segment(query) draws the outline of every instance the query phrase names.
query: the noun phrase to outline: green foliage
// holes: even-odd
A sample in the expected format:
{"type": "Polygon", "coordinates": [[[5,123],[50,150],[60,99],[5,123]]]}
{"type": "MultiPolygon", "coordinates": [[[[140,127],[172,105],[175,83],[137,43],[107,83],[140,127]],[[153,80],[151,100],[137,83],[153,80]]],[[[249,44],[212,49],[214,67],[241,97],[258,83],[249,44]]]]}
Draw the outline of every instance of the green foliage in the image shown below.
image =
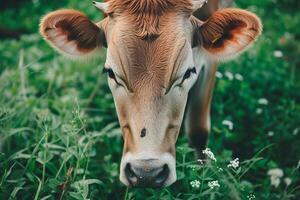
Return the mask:
{"type": "Polygon", "coordinates": [[[150,199],[253,199],[253,195],[258,199],[299,199],[300,195],[299,161],[300,145],[300,125],[299,38],[299,1],[287,0],[236,1],[237,6],[257,13],[262,19],[264,26],[264,33],[254,46],[236,60],[220,66],[217,79],[212,108],[212,131],[209,141],[209,146],[215,154],[217,162],[210,160],[203,164],[195,159],[193,149],[188,147],[186,137],[182,133],[177,143],[177,171],[178,181],[169,187],[157,190],[149,189],[130,189],[121,184],[118,178],[120,160],[122,152],[122,140],[113,101],[104,76],[101,72],[105,56],[104,51],[99,58],[88,62],[72,62],[54,52],[37,33],[39,18],[44,14],[57,8],[66,7],[82,10],[95,20],[101,19],[99,12],[87,1],[76,1],[68,0],[56,1],[35,0],[18,3],[18,7],[5,9],[0,15],[2,25],[11,28],[27,28],[32,34],[22,36],[19,40],[1,40],[0,46],[0,199],[141,199],[145,198],[150,199]],[[284,174],[278,187],[271,186],[268,171],[275,168],[281,169],[284,174]],[[235,169],[227,166],[229,162],[238,157],[241,165],[235,169]],[[210,188],[208,183],[217,180],[220,187],[210,188]],[[293,180],[289,186],[284,183],[285,177],[293,180]],[[224,120],[232,121],[232,130],[224,120]]]}

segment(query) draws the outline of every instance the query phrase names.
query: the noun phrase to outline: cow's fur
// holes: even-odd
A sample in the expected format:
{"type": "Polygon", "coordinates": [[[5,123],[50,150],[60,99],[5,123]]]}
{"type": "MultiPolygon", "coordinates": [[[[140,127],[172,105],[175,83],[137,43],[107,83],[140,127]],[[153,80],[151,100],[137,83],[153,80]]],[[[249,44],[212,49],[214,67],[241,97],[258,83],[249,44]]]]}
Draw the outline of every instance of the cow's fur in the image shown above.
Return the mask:
{"type": "Polygon", "coordinates": [[[191,14],[192,10],[192,6],[191,1],[187,0],[175,0],[177,1],[171,0],[108,0],[109,5],[108,14],[113,16],[113,14],[117,15],[121,13],[126,13],[132,17],[133,24],[136,26],[137,35],[142,38],[147,39],[152,39],[158,37],[160,33],[160,20],[163,15],[168,12],[182,12],[187,14],[191,14]]]}

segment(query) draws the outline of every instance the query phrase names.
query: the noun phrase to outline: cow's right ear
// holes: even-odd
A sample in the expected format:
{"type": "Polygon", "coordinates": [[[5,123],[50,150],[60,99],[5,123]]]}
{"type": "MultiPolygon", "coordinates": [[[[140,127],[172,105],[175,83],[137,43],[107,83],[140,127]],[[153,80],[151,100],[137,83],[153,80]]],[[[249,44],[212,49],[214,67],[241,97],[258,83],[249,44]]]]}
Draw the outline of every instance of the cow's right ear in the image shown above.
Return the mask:
{"type": "Polygon", "coordinates": [[[57,50],[71,57],[75,58],[84,56],[88,55],[103,46],[106,46],[106,40],[104,32],[101,28],[88,19],[86,15],[78,11],[72,10],[59,10],[50,13],[43,17],[41,21],[40,28],[40,32],[42,35],[49,43],[52,46],[57,50]]]}
{"type": "Polygon", "coordinates": [[[200,46],[214,59],[220,61],[224,61],[229,60],[233,58],[238,55],[250,46],[258,37],[261,33],[262,29],[262,25],[260,19],[254,14],[248,11],[240,9],[232,8],[227,8],[216,11],[207,21],[203,22],[197,19],[193,18],[193,22],[195,25],[195,34],[194,43],[200,46]]]}

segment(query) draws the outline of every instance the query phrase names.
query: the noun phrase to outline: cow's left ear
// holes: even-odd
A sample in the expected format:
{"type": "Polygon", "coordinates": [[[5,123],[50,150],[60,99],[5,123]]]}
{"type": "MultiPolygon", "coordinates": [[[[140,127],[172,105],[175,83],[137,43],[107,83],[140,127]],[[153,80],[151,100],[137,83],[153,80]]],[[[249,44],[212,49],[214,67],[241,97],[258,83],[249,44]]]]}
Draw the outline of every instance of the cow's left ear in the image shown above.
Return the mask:
{"type": "Polygon", "coordinates": [[[79,58],[90,54],[101,47],[106,46],[106,41],[104,28],[99,25],[97,25],[88,19],[86,15],[76,10],[65,9],[55,11],[48,14],[42,18],[40,26],[40,32],[44,38],[48,41],[50,45],[60,52],[72,58],[79,58]]]}
{"type": "Polygon", "coordinates": [[[248,11],[239,9],[231,8],[227,8],[215,12],[206,22],[202,22],[198,20],[194,23],[196,28],[195,33],[194,44],[201,46],[216,60],[228,60],[239,54],[255,41],[260,34],[262,29],[262,25],[260,19],[254,14],[248,11]]]}

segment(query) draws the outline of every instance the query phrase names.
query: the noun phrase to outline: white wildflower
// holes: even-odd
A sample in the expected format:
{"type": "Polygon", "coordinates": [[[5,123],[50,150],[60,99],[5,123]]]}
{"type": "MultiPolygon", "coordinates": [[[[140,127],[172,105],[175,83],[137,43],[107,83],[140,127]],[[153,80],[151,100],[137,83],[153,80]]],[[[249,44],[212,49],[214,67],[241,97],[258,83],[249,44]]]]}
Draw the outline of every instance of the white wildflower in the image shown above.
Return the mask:
{"type": "Polygon", "coordinates": [[[256,110],[256,114],[260,115],[261,113],[262,115],[263,110],[261,108],[257,108],[256,110]]]}
{"type": "Polygon", "coordinates": [[[221,72],[217,71],[215,75],[215,76],[220,79],[224,76],[223,75],[221,72]]]}
{"type": "Polygon", "coordinates": [[[275,187],[276,189],[278,187],[281,181],[280,178],[276,178],[272,177],[270,178],[271,182],[271,185],[275,187]]]}
{"type": "Polygon", "coordinates": [[[204,164],[204,161],[200,159],[196,160],[202,165],[204,164]]]}
{"type": "Polygon", "coordinates": [[[210,189],[214,189],[216,187],[220,187],[218,180],[214,180],[216,181],[210,181],[209,180],[208,185],[210,189]]]}
{"type": "Polygon", "coordinates": [[[261,98],[258,100],[258,104],[263,105],[268,105],[268,100],[265,98],[261,98]]]}
{"type": "Polygon", "coordinates": [[[299,130],[299,128],[295,128],[297,129],[294,129],[292,134],[295,136],[298,134],[299,130]]]}
{"type": "Polygon", "coordinates": [[[244,80],[242,75],[238,73],[236,74],[235,75],[235,79],[240,80],[238,81],[243,81],[244,80]]]}
{"type": "Polygon", "coordinates": [[[190,165],[187,167],[193,170],[191,171],[195,171],[200,169],[200,166],[198,165],[190,165]]]}
{"type": "Polygon", "coordinates": [[[269,131],[268,134],[269,138],[270,137],[274,136],[274,132],[273,131],[269,131]]]}
{"type": "Polygon", "coordinates": [[[282,169],[278,168],[273,168],[275,169],[271,169],[268,171],[268,175],[270,176],[274,176],[279,177],[281,178],[283,176],[283,172],[282,169]]]}
{"type": "Polygon", "coordinates": [[[194,188],[199,188],[200,186],[200,181],[196,180],[194,180],[190,182],[190,185],[194,188]]]}
{"type": "Polygon", "coordinates": [[[221,167],[217,167],[219,172],[225,171],[221,168],[221,167]]]}
{"type": "Polygon", "coordinates": [[[248,200],[251,200],[256,198],[254,194],[251,194],[247,195],[248,200]]]}
{"type": "Polygon", "coordinates": [[[274,57],[279,58],[283,57],[283,55],[282,51],[278,50],[275,50],[273,53],[274,57]]]}
{"type": "Polygon", "coordinates": [[[229,131],[230,130],[233,130],[233,122],[232,122],[228,120],[223,120],[222,123],[223,125],[228,126],[229,131]]]}
{"type": "Polygon", "coordinates": [[[239,158],[237,158],[235,159],[229,162],[231,163],[227,165],[227,167],[231,167],[235,169],[237,169],[239,166],[239,158]]]}
{"type": "Polygon", "coordinates": [[[226,70],[225,75],[229,80],[233,80],[234,77],[232,73],[227,71],[226,70]]]}
{"type": "Polygon", "coordinates": [[[281,181],[280,179],[283,177],[283,171],[281,169],[277,168],[269,170],[267,174],[270,176],[271,185],[275,187],[276,188],[278,187],[281,181]]]}
{"type": "Polygon", "coordinates": [[[285,179],[284,177],[284,181],[286,185],[287,186],[288,186],[292,183],[292,179],[288,177],[286,177],[285,179]]]}
{"type": "Polygon", "coordinates": [[[195,171],[196,167],[194,165],[190,165],[190,166],[187,167],[191,169],[194,171],[195,171]]]}
{"type": "Polygon", "coordinates": [[[217,161],[214,155],[210,149],[211,148],[206,148],[206,149],[202,151],[202,153],[209,157],[211,160],[216,161],[217,161]]]}

